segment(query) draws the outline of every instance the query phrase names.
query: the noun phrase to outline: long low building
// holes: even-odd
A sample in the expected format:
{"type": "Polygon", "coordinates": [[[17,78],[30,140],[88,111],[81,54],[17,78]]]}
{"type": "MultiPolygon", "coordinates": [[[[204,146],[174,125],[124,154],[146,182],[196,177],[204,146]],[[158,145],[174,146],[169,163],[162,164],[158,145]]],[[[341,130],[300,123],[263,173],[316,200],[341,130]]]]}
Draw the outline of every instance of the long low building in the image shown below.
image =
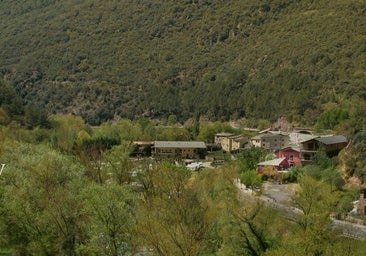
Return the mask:
{"type": "Polygon", "coordinates": [[[195,159],[202,159],[205,157],[207,149],[205,143],[200,141],[154,141],[153,152],[154,157],[161,158],[174,158],[195,159]]]}

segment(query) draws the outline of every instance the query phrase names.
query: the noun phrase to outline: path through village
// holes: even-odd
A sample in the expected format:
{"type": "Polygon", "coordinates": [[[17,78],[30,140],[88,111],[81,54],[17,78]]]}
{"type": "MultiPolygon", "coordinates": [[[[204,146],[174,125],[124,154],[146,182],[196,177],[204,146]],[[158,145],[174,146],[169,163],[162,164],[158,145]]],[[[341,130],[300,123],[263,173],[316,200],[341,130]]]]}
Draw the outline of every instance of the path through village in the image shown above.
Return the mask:
{"type": "MultiPolygon", "coordinates": [[[[280,184],[268,182],[264,183],[263,191],[262,195],[258,196],[250,189],[246,188],[244,184],[241,184],[239,180],[235,180],[235,184],[239,189],[243,196],[248,195],[255,197],[257,197],[262,200],[271,207],[284,210],[285,217],[292,221],[296,220],[298,214],[302,214],[301,210],[291,206],[292,196],[295,192],[296,184],[280,184]]],[[[348,237],[360,240],[366,240],[366,226],[353,223],[346,221],[337,220],[332,218],[332,222],[331,227],[342,231],[342,235],[348,237]]]]}

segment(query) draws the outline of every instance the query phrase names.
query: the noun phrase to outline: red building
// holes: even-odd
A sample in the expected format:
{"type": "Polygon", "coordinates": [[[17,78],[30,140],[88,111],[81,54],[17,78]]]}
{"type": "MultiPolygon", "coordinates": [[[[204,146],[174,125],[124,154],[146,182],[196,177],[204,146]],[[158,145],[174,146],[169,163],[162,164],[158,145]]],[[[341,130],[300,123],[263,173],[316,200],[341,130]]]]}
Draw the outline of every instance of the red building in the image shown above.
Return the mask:
{"type": "Polygon", "coordinates": [[[291,147],[286,147],[275,152],[276,157],[279,158],[286,158],[287,162],[288,162],[289,166],[296,166],[301,165],[301,155],[300,150],[299,148],[291,147]]]}

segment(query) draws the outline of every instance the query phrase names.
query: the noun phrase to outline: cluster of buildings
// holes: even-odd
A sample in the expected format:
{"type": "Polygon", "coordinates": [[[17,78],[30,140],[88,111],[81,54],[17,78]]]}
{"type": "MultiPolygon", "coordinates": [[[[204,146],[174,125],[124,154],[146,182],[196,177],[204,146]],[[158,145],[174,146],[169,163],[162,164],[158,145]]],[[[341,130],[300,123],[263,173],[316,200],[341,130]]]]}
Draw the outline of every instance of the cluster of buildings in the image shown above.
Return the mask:
{"type": "MultiPolygon", "coordinates": [[[[138,141],[134,142],[135,148],[134,154],[142,156],[152,156],[158,159],[164,158],[179,159],[195,159],[193,160],[204,159],[207,155],[208,149],[219,148],[227,152],[239,152],[254,147],[260,147],[266,149],[268,153],[273,153],[274,158],[257,164],[257,168],[258,173],[263,173],[265,169],[269,169],[279,173],[284,172],[291,166],[302,166],[311,163],[316,153],[320,150],[324,151],[328,157],[336,156],[344,148],[348,145],[347,139],[342,135],[334,135],[314,136],[309,130],[300,130],[288,132],[276,131],[268,129],[251,138],[246,137],[229,133],[219,133],[215,135],[214,145],[207,144],[201,141],[164,141],[144,142],[138,141]]],[[[364,189],[360,196],[360,200],[358,201],[357,212],[362,214],[366,214],[366,189],[364,189]]],[[[192,166],[193,169],[197,169],[202,166],[192,166]]],[[[198,161],[194,164],[202,164],[198,161]]]]}
{"type": "Polygon", "coordinates": [[[347,139],[342,135],[333,135],[315,136],[308,130],[299,130],[290,132],[274,131],[268,129],[259,133],[258,135],[250,138],[246,138],[240,135],[239,136],[228,133],[220,133],[215,135],[215,143],[219,143],[224,151],[231,152],[237,152],[252,147],[260,147],[266,149],[268,153],[273,153],[276,158],[265,162],[259,163],[259,167],[264,166],[271,166],[278,167],[278,169],[285,169],[291,166],[305,165],[311,162],[318,151],[323,150],[329,157],[336,156],[348,143],[347,139]]]}
{"type": "Polygon", "coordinates": [[[275,154],[275,159],[258,163],[258,172],[262,172],[264,167],[265,168],[269,166],[277,170],[283,170],[293,166],[303,166],[312,162],[316,153],[321,150],[325,152],[328,157],[336,156],[341,150],[347,146],[348,142],[345,136],[341,135],[335,135],[313,136],[312,134],[299,132],[292,132],[287,134],[274,132],[269,132],[262,135],[256,136],[260,143],[271,153],[275,154]]]}
{"type": "Polygon", "coordinates": [[[259,171],[266,166],[271,166],[279,170],[286,169],[291,166],[302,166],[311,162],[317,152],[321,149],[330,157],[337,155],[348,143],[347,139],[342,135],[336,135],[314,136],[309,130],[297,130],[289,132],[275,131],[268,129],[251,138],[245,137],[241,135],[237,135],[230,133],[219,133],[215,135],[214,142],[214,146],[201,141],[165,141],[143,142],[134,142],[136,147],[135,154],[146,155],[151,155],[156,158],[204,159],[206,157],[208,149],[220,148],[225,152],[239,152],[254,147],[260,147],[266,149],[268,153],[274,153],[275,159],[258,164],[259,171]]]}

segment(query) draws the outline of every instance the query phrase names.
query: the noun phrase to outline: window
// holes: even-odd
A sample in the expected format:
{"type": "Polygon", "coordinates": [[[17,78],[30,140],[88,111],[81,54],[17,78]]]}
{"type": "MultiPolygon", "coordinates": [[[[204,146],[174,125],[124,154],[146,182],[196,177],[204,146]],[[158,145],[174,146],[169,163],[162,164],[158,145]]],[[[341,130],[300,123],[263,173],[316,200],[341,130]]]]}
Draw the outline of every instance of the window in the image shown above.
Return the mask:
{"type": "Polygon", "coordinates": [[[312,150],[313,148],[314,150],[314,143],[310,142],[312,143],[308,143],[308,149],[312,150]]]}

